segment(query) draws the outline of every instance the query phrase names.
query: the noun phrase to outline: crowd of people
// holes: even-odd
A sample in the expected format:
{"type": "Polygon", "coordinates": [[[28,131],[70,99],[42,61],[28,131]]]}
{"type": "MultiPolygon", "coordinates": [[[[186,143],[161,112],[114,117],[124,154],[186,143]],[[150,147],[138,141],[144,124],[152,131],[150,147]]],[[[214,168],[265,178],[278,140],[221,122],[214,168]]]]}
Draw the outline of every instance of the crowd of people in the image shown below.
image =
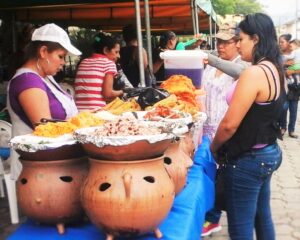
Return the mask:
{"type": "MultiPolygon", "coordinates": [[[[300,83],[300,42],[287,34],[281,35],[278,40],[272,19],[264,13],[249,14],[237,26],[229,23],[221,25],[216,36],[217,56],[208,53],[205,62],[206,66],[202,78],[202,86],[206,91],[206,110],[208,118],[204,126],[204,132],[211,140],[210,150],[218,166],[218,176],[223,176],[225,192],[224,201],[227,214],[229,235],[232,240],[249,240],[253,238],[253,229],[255,229],[257,239],[266,240],[276,239],[270,208],[270,184],[272,173],[278,169],[282,160],[282,155],[276,139],[281,138],[287,129],[290,137],[296,138],[295,125],[300,90],[296,88],[300,83]],[[287,114],[289,110],[289,123],[287,127],[287,114]]],[[[137,32],[133,25],[125,26],[122,33],[126,45],[122,47],[120,39],[108,33],[100,32],[94,36],[92,55],[81,60],[78,66],[74,85],[75,89],[75,99],[63,90],[53,77],[64,67],[66,54],[80,55],[82,53],[72,45],[66,31],[54,24],[47,24],[34,30],[31,39],[24,50],[24,57],[15,69],[8,88],[8,108],[13,127],[13,136],[30,133],[41,118],[68,119],[83,110],[91,110],[104,106],[110,101],[125,94],[125,90],[114,88],[115,77],[121,69],[133,88],[139,87],[140,77],[137,32]]],[[[158,81],[164,81],[164,61],[158,56],[161,51],[177,49],[178,39],[174,32],[168,31],[161,35],[158,48],[154,49],[153,60],[153,71],[158,81]]],[[[206,221],[203,227],[203,236],[209,235],[213,232],[220,230],[219,220],[221,215],[221,210],[217,206],[205,215],[206,221]]],[[[18,159],[17,152],[12,153],[12,177],[17,179],[22,167],[18,159]]],[[[142,53],[145,75],[149,70],[147,52],[144,48],[142,53]]],[[[201,45],[206,49],[211,49],[202,39],[194,47],[201,45]]]]}

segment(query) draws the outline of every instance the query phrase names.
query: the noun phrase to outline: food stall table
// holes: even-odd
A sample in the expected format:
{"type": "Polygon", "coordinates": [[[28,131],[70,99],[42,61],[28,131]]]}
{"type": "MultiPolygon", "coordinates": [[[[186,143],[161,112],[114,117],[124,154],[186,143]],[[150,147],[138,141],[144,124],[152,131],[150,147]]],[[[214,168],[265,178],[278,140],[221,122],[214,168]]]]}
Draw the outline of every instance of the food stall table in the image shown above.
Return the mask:
{"type": "MultiPolygon", "coordinates": [[[[183,190],[176,197],[172,208],[166,219],[160,224],[159,228],[163,234],[163,239],[170,240],[187,240],[200,239],[203,224],[205,216],[205,212],[213,207],[214,199],[214,180],[216,167],[209,149],[210,140],[206,137],[203,137],[202,143],[196,152],[194,158],[194,164],[188,174],[188,179],[187,184],[183,190]]],[[[46,240],[61,239],[76,240],[105,239],[105,234],[95,226],[88,222],[78,225],[67,225],[65,234],[59,235],[55,226],[41,225],[36,225],[32,220],[26,220],[13,234],[8,237],[9,240],[39,240],[41,239],[46,240]]],[[[134,239],[152,240],[156,239],[153,233],[150,233],[136,238],[134,239]]]]}

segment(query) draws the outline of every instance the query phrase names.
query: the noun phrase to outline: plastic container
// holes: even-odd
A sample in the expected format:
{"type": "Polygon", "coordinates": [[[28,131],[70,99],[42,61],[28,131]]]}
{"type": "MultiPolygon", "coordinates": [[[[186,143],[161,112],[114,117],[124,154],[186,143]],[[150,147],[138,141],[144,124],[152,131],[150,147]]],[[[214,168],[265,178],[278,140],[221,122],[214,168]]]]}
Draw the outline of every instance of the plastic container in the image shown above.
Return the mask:
{"type": "Polygon", "coordinates": [[[194,122],[194,124],[192,128],[191,129],[192,137],[195,148],[195,152],[198,148],[198,147],[202,142],[203,130],[203,126],[205,122],[207,119],[207,114],[203,112],[199,112],[195,117],[194,122]]]}
{"type": "Polygon", "coordinates": [[[204,95],[198,95],[196,96],[196,100],[199,105],[199,108],[201,112],[205,112],[206,114],[206,94],[202,94],[204,95]]]}
{"type": "Polygon", "coordinates": [[[173,50],[169,50],[164,52],[160,53],[160,58],[164,59],[165,75],[166,78],[170,77],[170,76],[178,74],[187,76],[187,77],[191,78],[193,83],[196,88],[201,88],[201,80],[204,67],[203,64],[203,58],[205,57],[205,53],[199,50],[185,50],[181,51],[173,50]]]}

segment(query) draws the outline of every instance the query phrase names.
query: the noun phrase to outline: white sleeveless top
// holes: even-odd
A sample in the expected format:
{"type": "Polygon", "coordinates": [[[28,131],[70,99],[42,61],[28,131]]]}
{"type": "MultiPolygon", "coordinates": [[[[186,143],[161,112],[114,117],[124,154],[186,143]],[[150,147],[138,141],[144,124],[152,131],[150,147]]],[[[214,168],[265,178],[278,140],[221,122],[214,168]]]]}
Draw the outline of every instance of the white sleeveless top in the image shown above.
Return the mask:
{"type": "MultiPolygon", "coordinates": [[[[17,71],[13,78],[15,78],[21,74],[30,72],[35,74],[39,76],[51,91],[57,99],[62,105],[66,113],[66,120],[72,117],[78,113],[78,111],[74,101],[71,97],[67,96],[62,89],[56,82],[52,76],[47,76],[48,81],[40,76],[35,72],[26,68],[22,68],[17,70],[17,71]]],[[[12,108],[9,99],[9,95],[7,98],[7,108],[9,112],[12,124],[12,137],[27,134],[34,132],[27,124],[22,121],[18,115],[14,112],[12,108]]],[[[22,168],[21,162],[19,160],[19,155],[13,150],[11,150],[11,158],[10,156],[11,164],[11,179],[17,180],[21,172],[22,168]]],[[[9,94],[10,83],[8,85],[7,91],[9,94]]]]}
{"type": "MultiPolygon", "coordinates": [[[[206,104],[205,104],[207,116],[207,120],[204,124],[203,129],[203,133],[208,136],[212,140],[216,132],[219,124],[228,109],[228,105],[226,101],[226,95],[229,88],[235,80],[234,78],[224,73],[216,77],[217,68],[207,65],[203,73],[202,81],[203,81],[202,85],[206,93],[206,104]]],[[[231,61],[235,62],[240,59],[240,55],[231,61]]]]}

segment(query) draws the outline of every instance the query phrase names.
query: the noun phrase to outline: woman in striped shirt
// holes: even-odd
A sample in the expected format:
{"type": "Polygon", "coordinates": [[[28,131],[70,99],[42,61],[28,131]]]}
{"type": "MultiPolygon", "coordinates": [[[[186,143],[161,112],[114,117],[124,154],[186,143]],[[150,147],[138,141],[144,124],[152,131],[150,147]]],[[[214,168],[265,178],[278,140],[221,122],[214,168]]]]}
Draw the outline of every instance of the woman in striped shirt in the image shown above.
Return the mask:
{"type": "Polygon", "coordinates": [[[114,77],[117,73],[116,65],[115,63],[120,56],[120,45],[117,39],[112,37],[109,33],[100,32],[100,33],[96,35],[93,45],[93,54],[89,57],[82,60],[78,68],[75,81],[75,101],[79,111],[86,110],[91,110],[96,108],[105,106],[107,101],[109,101],[124,94],[122,90],[113,90],[113,82],[114,77]]]}

